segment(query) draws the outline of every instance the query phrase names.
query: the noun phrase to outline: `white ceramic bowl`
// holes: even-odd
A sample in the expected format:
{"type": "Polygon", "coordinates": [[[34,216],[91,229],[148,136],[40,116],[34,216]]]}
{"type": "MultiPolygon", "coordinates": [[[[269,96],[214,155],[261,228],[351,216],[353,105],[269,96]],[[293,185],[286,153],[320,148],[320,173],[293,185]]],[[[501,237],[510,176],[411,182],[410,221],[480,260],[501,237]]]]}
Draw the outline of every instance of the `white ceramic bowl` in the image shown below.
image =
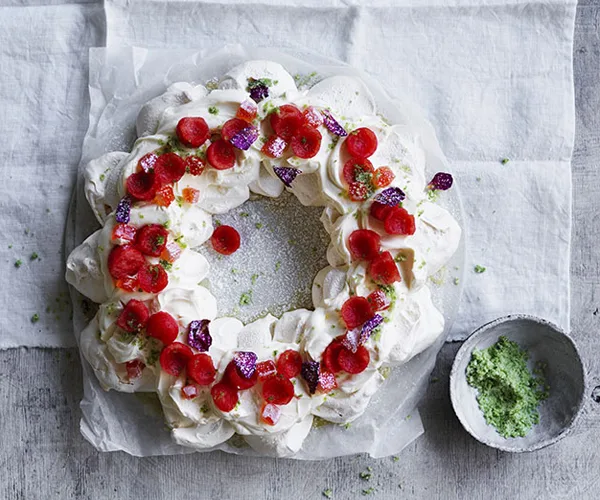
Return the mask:
{"type": "Polygon", "coordinates": [[[476,439],[484,444],[504,451],[517,452],[533,451],[554,443],[564,437],[573,426],[582,406],[585,390],[585,374],[580,356],[573,341],[557,326],[539,318],[525,315],[511,315],[493,321],[477,329],[462,345],[455,358],[450,377],[450,394],[454,410],[464,428],[476,439]],[[531,370],[538,361],[545,363],[544,375],[549,388],[549,398],[539,403],[540,422],[531,429],[525,437],[513,438],[505,438],[499,434],[493,426],[487,424],[476,400],[477,390],[468,384],[466,378],[466,369],[474,349],[484,349],[496,343],[501,335],[517,343],[530,354],[528,365],[531,370]]]}

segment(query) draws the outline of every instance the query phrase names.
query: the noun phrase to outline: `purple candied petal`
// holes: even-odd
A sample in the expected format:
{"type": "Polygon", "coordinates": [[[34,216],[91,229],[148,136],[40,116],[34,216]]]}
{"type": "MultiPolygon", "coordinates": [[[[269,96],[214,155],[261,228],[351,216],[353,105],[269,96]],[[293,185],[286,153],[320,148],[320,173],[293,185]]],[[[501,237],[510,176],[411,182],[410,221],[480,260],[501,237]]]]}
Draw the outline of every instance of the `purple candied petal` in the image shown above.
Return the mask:
{"type": "Polygon", "coordinates": [[[206,319],[201,320],[195,320],[190,323],[188,329],[188,344],[192,347],[202,352],[207,352],[212,344],[212,338],[209,332],[209,325],[210,321],[206,319]]]}
{"type": "Polygon", "coordinates": [[[400,188],[396,187],[390,187],[385,189],[375,197],[375,201],[382,204],[392,206],[396,206],[400,203],[405,199],[405,194],[400,188]]]}
{"type": "Polygon", "coordinates": [[[256,370],[257,355],[253,352],[243,351],[238,351],[235,355],[233,359],[234,363],[237,368],[239,373],[242,377],[246,379],[250,379],[254,374],[256,370]]]}
{"type": "Polygon", "coordinates": [[[450,189],[453,183],[453,178],[451,174],[443,172],[437,172],[434,176],[428,185],[429,188],[435,190],[445,190],[450,189]]]}
{"type": "Polygon", "coordinates": [[[235,147],[242,150],[248,150],[255,141],[257,140],[259,133],[257,128],[251,125],[236,133],[230,140],[230,143],[235,147]]]}
{"type": "Polygon", "coordinates": [[[291,187],[291,184],[298,175],[302,173],[302,171],[298,169],[291,167],[273,167],[274,172],[279,178],[287,187],[291,187]]]}
{"type": "Polygon", "coordinates": [[[250,97],[257,103],[261,101],[269,96],[269,90],[267,86],[261,83],[254,83],[252,87],[249,91],[250,97]]]}
{"type": "Polygon", "coordinates": [[[356,353],[358,346],[360,342],[361,332],[360,328],[355,328],[355,329],[347,331],[343,338],[341,342],[343,346],[352,352],[356,353]]]}
{"type": "Polygon", "coordinates": [[[116,211],[115,217],[117,222],[126,224],[130,221],[131,199],[127,196],[120,200],[117,206],[116,211]]]}
{"type": "Polygon", "coordinates": [[[319,380],[319,362],[315,361],[306,361],[302,363],[301,374],[304,379],[307,383],[309,390],[310,394],[314,394],[317,388],[319,380]]]}
{"type": "Polygon", "coordinates": [[[348,134],[347,132],[331,114],[328,110],[323,110],[322,113],[324,119],[324,123],[327,129],[333,134],[340,136],[347,136],[348,134]]]}
{"type": "Polygon", "coordinates": [[[373,330],[379,326],[383,321],[383,316],[376,314],[363,325],[360,334],[360,344],[364,344],[369,338],[373,330]]]}

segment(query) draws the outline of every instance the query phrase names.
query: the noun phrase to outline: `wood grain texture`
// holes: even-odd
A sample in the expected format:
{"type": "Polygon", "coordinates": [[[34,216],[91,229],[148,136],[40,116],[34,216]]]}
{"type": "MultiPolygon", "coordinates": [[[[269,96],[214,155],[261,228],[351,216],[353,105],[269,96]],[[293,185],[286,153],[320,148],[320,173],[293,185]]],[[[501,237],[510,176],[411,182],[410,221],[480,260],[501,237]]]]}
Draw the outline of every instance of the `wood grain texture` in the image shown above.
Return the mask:
{"type": "MultiPolygon", "coordinates": [[[[305,462],[237,457],[219,453],[137,459],[122,453],[98,453],[79,435],[81,373],[76,350],[17,349],[0,352],[0,483],[0,499],[17,499],[220,499],[259,498],[270,499],[321,499],[323,489],[331,488],[335,499],[366,498],[467,499],[597,499],[600,476],[600,405],[588,395],[581,419],[572,434],[554,446],[529,454],[516,455],[491,450],[472,439],[461,427],[452,410],[448,392],[448,374],[458,344],[447,344],[440,354],[422,410],[426,433],[394,460],[390,458],[375,460],[360,455],[323,462],[305,462]],[[362,480],[358,475],[369,466],[373,468],[371,481],[362,480]],[[374,494],[363,497],[362,489],[375,488],[374,494]]],[[[600,239],[600,184],[598,177],[600,158],[600,0],[586,0],[578,9],[574,47],[577,114],[576,146],[573,161],[574,218],[572,260],[572,332],[584,355],[591,389],[600,383],[599,331],[600,325],[600,265],[598,246],[600,239]]]]}

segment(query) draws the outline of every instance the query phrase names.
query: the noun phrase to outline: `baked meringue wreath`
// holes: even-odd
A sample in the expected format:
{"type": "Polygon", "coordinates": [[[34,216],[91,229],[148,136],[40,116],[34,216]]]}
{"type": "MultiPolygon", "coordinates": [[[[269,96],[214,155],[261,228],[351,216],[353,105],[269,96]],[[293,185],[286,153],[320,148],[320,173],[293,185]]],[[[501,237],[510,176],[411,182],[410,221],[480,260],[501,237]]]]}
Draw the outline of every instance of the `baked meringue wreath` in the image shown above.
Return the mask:
{"type": "Polygon", "coordinates": [[[453,216],[436,202],[439,192],[452,187],[452,176],[444,171],[425,176],[426,154],[417,137],[404,126],[390,124],[378,113],[371,93],[357,77],[333,75],[309,87],[295,79],[278,63],[254,59],[233,68],[213,85],[172,84],[164,94],[144,104],[135,123],[138,137],[130,153],[112,152],[90,162],[84,170],[85,195],[101,226],[68,256],[66,278],[72,286],[99,306],[97,314],[81,334],[80,347],[104,390],[157,393],[175,443],[200,450],[214,448],[237,434],[258,453],[274,456],[293,456],[302,446],[316,419],[346,425],[362,415],[391,368],[402,365],[438,340],[444,329],[444,318],[433,302],[428,280],[449,261],[459,245],[462,230],[453,216]],[[228,255],[245,251],[245,243],[234,226],[220,224],[217,217],[243,205],[252,196],[277,198],[287,189],[303,206],[322,207],[321,221],[330,238],[326,256],[329,265],[317,272],[312,284],[313,309],[291,309],[277,318],[269,313],[245,324],[234,315],[220,317],[218,299],[211,291],[209,261],[204,250],[221,254],[212,264],[227,266],[228,255]]]}

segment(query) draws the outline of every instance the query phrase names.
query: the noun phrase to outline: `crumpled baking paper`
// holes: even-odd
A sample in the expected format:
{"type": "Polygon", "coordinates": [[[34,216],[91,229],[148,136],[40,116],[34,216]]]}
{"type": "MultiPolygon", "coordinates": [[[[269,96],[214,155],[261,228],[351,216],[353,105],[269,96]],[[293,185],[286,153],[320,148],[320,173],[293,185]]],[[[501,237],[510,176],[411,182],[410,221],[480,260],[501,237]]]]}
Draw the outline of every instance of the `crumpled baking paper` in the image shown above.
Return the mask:
{"type": "MultiPolygon", "coordinates": [[[[81,167],[90,160],[110,151],[129,150],[135,138],[134,125],[138,109],[151,98],[162,93],[172,82],[185,81],[201,83],[221,76],[233,66],[248,59],[267,59],[279,62],[292,74],[310,75],[316,72],[316,78],[338,74],[346,74],[362,78],[373,93],[380,112],[393,123],[405,124],[419,131],[426,151],[428,175],[448,169],[432,128],[416,107],[406,102],[392,102],[377,82],[356,70],[316,54],[306,55],[301,59],[267,49],[251,49],[235,45],[217,51],[146,50],[138,48],[92,49],[90,53],[90,93],[91,99],[90,126],[84,141],[81,167]]],[[[405,364],[393,370],[383,385],[373,398],[365,414],[347,427],[331,424],[313,428],[301,449],[294,457],[298,459],[321,459],[357,453],[368,453],[375,458],[397,453],[423,432],[421,420],[415,408],[424,391],[437,354],[446,337],[457,309],[461,289],[449,280],[444,285],[433,287],[434,300],[446,318],[446,330],[432,346],[405,364]]],[[[82,411],[81,432],[96,448],[103,451],[121,450],[139,456],[189,453],[195,451],[173,443],[163,420],[161,408],[155,395],[146,393],[126,394],[101,389],[88,363],[82,359],[84,372],[84,398],[81,404],[82,411]]],[[[76,192],[71,204],[66,239],[67,252],[71,250],[98,227],[84,196],[82,178],[80,174],[76,192]]],[[[75,331],[77,338],[95,312],[95,307],[73,289],[75,331]]],[[[256,455],[241,439],[235,437],[216,448],[230,453],[256,455]]],[[[444,203],[461,223],[461,209],[457,188],[452,188],[444,203]]],[[[465,247],[462,243],[454,258],[447,266],[461,273],[465,247]]],[[[260,291],[260,279],[255,287],[260,291]]]]}

